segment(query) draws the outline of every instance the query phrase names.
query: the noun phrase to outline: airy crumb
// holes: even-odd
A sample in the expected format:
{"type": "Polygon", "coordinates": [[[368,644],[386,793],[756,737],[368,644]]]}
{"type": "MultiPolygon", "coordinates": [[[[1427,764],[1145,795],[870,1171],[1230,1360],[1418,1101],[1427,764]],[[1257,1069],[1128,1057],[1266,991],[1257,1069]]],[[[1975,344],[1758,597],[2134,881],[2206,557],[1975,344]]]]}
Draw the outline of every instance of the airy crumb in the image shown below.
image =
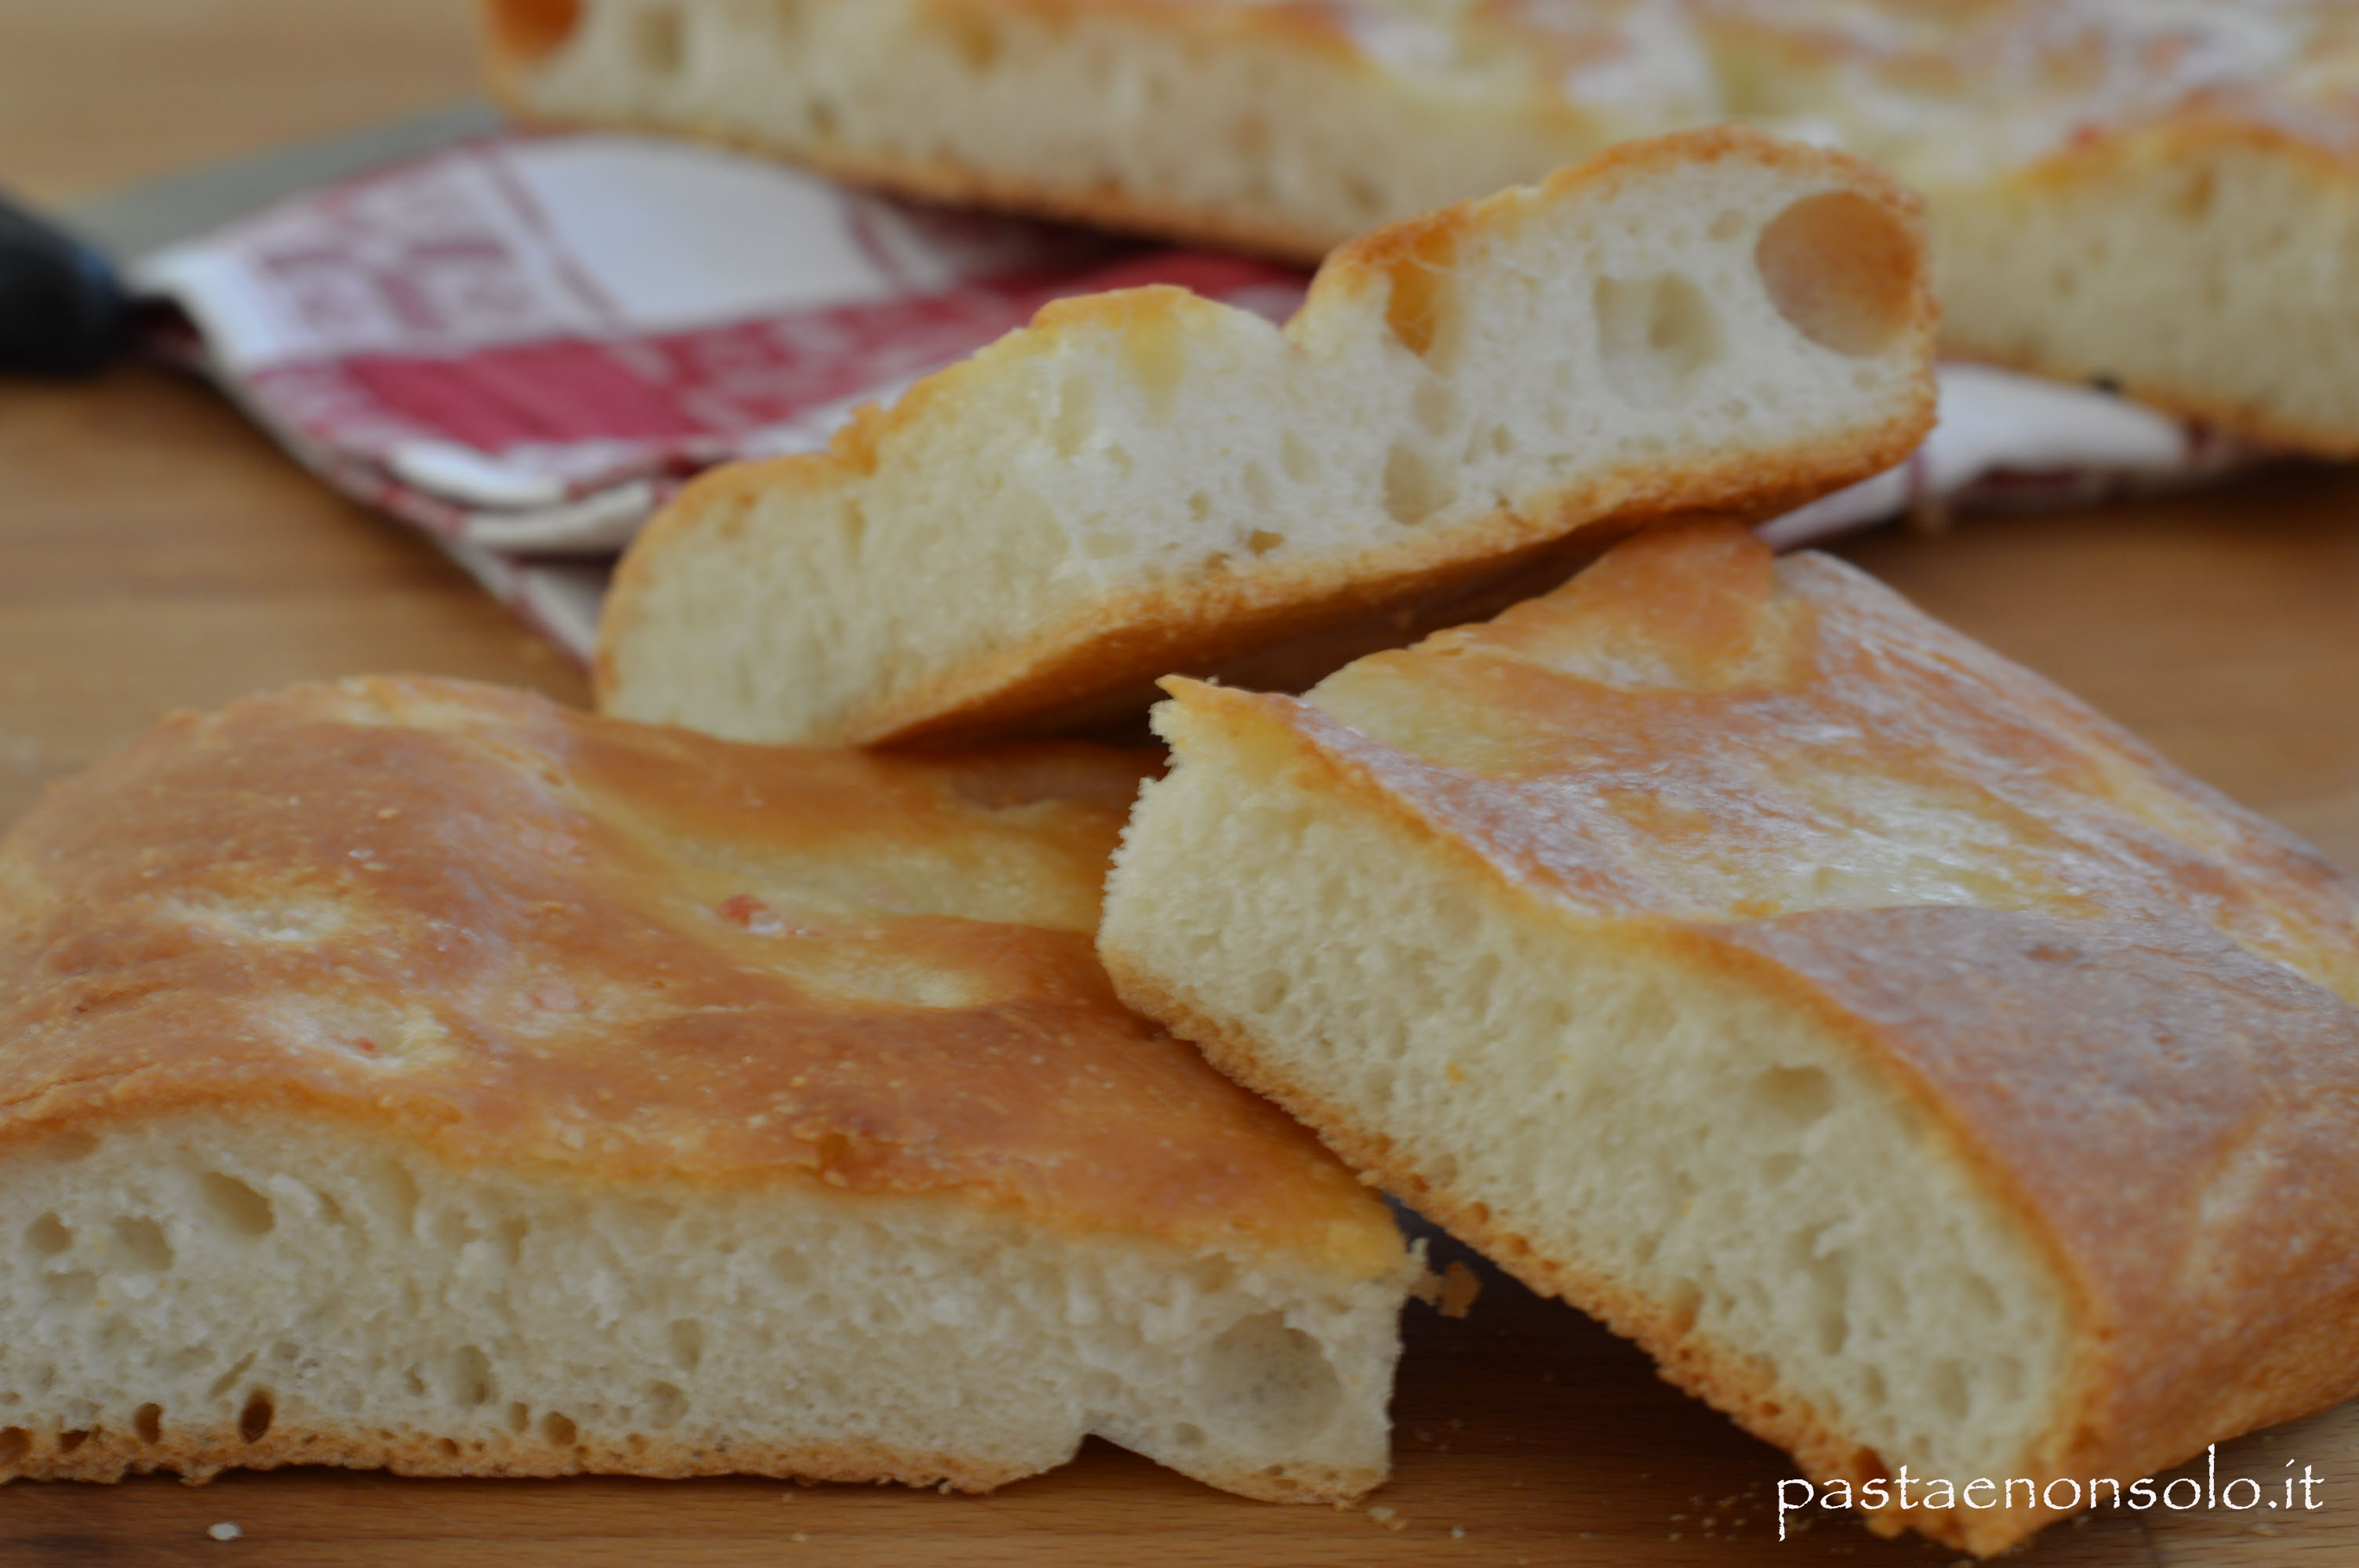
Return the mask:
{"type": "Polygon", "coordinates": [[[225,1541],[239,1539],[243,1534],[242,1527],[234,1522],[223,1521],[209,1526],[207,1534],[215,1541],[225,1541]]]}

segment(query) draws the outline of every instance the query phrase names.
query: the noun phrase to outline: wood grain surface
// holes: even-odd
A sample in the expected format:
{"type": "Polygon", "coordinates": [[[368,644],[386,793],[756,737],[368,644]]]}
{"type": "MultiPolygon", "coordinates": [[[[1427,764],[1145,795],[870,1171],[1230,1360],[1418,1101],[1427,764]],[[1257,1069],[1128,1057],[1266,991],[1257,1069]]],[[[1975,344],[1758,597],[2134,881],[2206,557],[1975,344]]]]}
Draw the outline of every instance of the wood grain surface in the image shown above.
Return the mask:
{"type": "MultiPolygon", "coordinates": [[[[440,1482],[317,1470],[225,1476],[201,1489],[158,1478],[112,1487],[23,1484],[0,1488],[0,1565],[120,1563],[386,1564],[1936,1564],[1956,1556],[1925,1542],[1881,1542],[1847,1517],[1826,1516],[1781,1543],[1770,1505],[1784,1459],[1656,1380],[1642,1357],[1575,1314],[1493,1276],[1464,1322],[1412,1307],[1397,1411],[1397,1479],[1364,1509],[1288,1509],[1239,1501],[1095,1444],[1071,1467],[985,1498],[750,1481],[440,1482]]],[[[39,790],[168,711],[299,678],[398,668],[517,683],[579,702],[582,680],[419,541],[328,493],[205,390],[159,372],[130,367],[80,385],[0,382],[0,823],[14,818],[39,790]]],[[[2293,468],[2181,498],[2071,513],[1970,519],[1939,537],[1887,529],[1843,551],[1945,618],[2096,701],[2192,770],[2308,835],[2347,869],[2359,858],[2359,474],[2293,468]]],[[[49,200],[442,102],[470,88],[466,8],[455,0],[0,0],[0,183],[49,200]]],[[[2047,1532],[2016,1561],[2038,1564],[2359,1564],[2359,1405],[2223,1445],[2218,1476],[2253,1475],[2273,1498],[2288,1460],[2321,1477],[2314,1511],[2104,1512],[2047,1532]]]]}

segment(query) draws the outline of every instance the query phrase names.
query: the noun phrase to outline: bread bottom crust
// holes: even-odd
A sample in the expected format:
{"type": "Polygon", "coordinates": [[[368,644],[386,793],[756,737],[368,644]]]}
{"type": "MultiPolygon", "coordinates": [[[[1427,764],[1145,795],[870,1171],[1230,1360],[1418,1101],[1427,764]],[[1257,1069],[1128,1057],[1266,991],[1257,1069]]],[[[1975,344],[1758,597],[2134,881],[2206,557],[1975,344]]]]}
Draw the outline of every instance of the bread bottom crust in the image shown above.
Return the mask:
{"type": "Polygon", "coordinates": [[[739,1474],[822,1482],[889,1482],[983,1494],[1039,1470],[945,1454],[926,1453],[867,1442],[752,1441],[704,1447],[656,1441],[556,1443],[531,1432],[503,1439],[462,1441],[374,1430],[356,1423],[277,1428],[249,1441],[237,1428],[214,1425],[150,1442],[134,1434],[103,1432],[48,1433],[0,1428],[0,1485],[12,1480],[60,1480],[113,1484],[133,1475],[177,1473],[186,1484],[203,1484],[226,1468],[264,1470],[293,1465],[328,1465],[425,1477],[554,1477],[577,1475],[615,1475],[672,1479],[739,1474]]]}

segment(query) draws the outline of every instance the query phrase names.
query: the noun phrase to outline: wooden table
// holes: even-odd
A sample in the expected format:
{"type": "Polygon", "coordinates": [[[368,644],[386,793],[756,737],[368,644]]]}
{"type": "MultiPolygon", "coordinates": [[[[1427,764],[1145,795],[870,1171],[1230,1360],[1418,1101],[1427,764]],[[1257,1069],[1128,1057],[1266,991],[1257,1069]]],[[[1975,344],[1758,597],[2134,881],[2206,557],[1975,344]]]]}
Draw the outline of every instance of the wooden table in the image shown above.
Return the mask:
{"type": "MultiPolygon", "coordinates": [[[[0,1490],[0,1563],[699,1564],[745,1563],[1632,1564],[1944,1563],[1956,1555],[1922,1542],[1882,1542],[1839,1517],[1780,1544],[1769,1506],[1783,1458],[1656,1381],[1641,1357],[1574,1314],[1492,1278],[1471,1319],[1454,1323],[1413,1307],[1398,1400],[1397,1479],[1359,1512],[1244,1503],[1095,1444],[1071,1467],[984,1499],[756,1481],[427,1482],[321,1470],[226,1476],[201,1490],[157,1478],[113,1488],[23,1484],[0,1490]],[[224,1520],[245,1531],[227,1544],[205,1534],[224,1520]]],[[[83,385],[0,384],[0,823],[15,817],[39,790],[177,706],[208,706],[277,682],[369,670],[419,670],[522,684],[579,702],[581,678],[420,542],[320,488],[209,392],[160,373],[130,367],[83,385]]],[[[2310,836],[2345,868],[2359,859],[2359,474],[2289,470],[2182,499],[2069,514],[1970,520],[1939,538],[1887,530],[1843,550],[1929,608],[2091,697],[2199,773],[2310,836]]],[[[45,200],[436,103],[470,87],[466,16],[458,0],[0,0],[0,180],[45,200]]],[[[2288,1458],[2316,1467],[2323,1508],[2305,1515],[2107,1514],[2049,1530],[2020,1560],[2038,1564],[2359,1564],[2359,1405],[2226,1445],[2221,1472],[2276,1478],[2288,1458]]]]}

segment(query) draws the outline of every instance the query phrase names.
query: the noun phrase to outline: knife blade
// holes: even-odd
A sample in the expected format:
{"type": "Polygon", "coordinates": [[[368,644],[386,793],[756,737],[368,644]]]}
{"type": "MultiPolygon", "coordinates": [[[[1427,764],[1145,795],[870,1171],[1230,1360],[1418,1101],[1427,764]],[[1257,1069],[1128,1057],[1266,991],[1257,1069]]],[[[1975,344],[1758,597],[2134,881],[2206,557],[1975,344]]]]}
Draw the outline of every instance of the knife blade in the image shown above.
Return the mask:
{"type": "Polygon", "coordinates": [[[197,238],[293,194],[492,131],[503,123],[497,110],[482,100],[467,99],[427,112],[151,180],[79,203],[52,217],[0,198],[0,372],[69,376],[99,369],[121,348],[130,314],[123,275],[142,260],[183,241],[197,238]]]}

